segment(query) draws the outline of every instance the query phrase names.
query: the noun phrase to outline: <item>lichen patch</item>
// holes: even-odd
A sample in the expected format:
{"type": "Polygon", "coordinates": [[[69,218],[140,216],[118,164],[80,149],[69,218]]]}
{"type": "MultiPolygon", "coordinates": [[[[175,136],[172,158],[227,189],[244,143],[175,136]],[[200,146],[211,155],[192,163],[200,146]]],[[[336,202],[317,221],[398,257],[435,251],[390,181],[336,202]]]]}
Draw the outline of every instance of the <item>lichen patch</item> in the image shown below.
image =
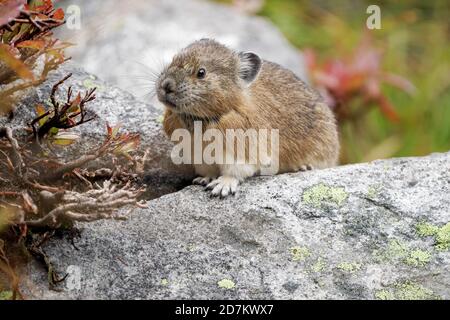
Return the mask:
{"type": "Polygon", "coordinates": [[[323,272],[325,270],[326,266],[325,260],[320,257],[319,257],[316,262],[312,265],[311,270],[316,273],[323,272]]]}
{"type": "Polygon", "coordinates": [[[309,249],[305,247],[301,247],[297,246],[298,247],[294,247],[290,248],[291,255],[292,257],[292,261],[303,261],[311,255],[311,253],[309,249]]]}
{"type": "Polygon", "coordinates": [[[431,253],[430,252],[419,249],[415,249],[411,251],[410,251],[408,256],[405,258],[404,262],[409,265],[412,266],[417,267],[421,267],[425,266],[428,262],[430,262],[431,257],[431,253]]]}
{"type": "Polygon", "coordinates": [[[442,299],[431,290],[411,281],[406,281],[399,283],[395,284],[392,288],[387,289],[379,290],[375,292],[375,298],[379,300],[437,300],[442,299]]]}
{"type": "Polygon", "coordinates": [[[332,203],[338,206],[342,206],[348,197],[347,193],[343,187],[336,187],[328,186],[324,184],[319,184],[314,186],[307,189],[303,194],[303,202],[314,207],[319,208],[325,203],[332,203]]]}
{"type": "Polygon", "coordinates": [[[222,279],[217,283],[219,288],[230,290],[234,289],[235,287],[235,282],[233,280],[227,279],[222,279]]]}
{"type": "Polygon", "coordinates": [[[336,267],[340,270],[349,273],[353,273],[358,271],[361,270],[362,266],[362,264],[357,262],[342,262],[336,267]]]}
{"type": "Polygon", "coordinates": [[[435,248],[440,251],[445,251],[450,249],[450,222],[440,227],[426,222],[420,222],[416,227],[416,231],[419,236],[424,237],[432,236],[435,240],[435,248]]]}

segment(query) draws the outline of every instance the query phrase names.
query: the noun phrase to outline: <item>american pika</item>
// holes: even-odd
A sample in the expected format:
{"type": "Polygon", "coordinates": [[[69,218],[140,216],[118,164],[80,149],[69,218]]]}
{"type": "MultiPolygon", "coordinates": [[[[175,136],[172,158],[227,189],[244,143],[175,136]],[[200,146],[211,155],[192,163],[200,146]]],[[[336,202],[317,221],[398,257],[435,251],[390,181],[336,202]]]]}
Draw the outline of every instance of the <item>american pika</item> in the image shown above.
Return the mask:
{"type": "MultiPolygon", "coordinates": [[[[158,98],[166,107],[163,124],[166,134],[170,137],[176,129],[194,130],[194,121],[202,121],[204,131],[208,129],[216,129],[223,133],[223,139],[226,140],[226,129],[278,129],[278,173],[293,172],[335,166],[338,160],[339,144],[336,122],[332,112],[317,92],[309,87],[292,72],[274,63],[263,60],[256,54],[251,52],[237,52],[211,39],[202,39],[191,44],[176,55],[170,64],[161,73],[156,83],[156,90],[158,98]]],[[[208,164],[202,163],[194,165],[197,177],[192,183],[205,185],[207,190],[211,190],[212,195],[225,197],[236,192],[240,182],[249,177],[259,174],[262,166],[267,164],[261,158],[252,163],[247,153],[244,162],[238,160],[235,154],[231,155],[236,161],[232,162],[208,164]]],[[[246,149],[248,152],[250,142],[246,140],[246,149]]]]}

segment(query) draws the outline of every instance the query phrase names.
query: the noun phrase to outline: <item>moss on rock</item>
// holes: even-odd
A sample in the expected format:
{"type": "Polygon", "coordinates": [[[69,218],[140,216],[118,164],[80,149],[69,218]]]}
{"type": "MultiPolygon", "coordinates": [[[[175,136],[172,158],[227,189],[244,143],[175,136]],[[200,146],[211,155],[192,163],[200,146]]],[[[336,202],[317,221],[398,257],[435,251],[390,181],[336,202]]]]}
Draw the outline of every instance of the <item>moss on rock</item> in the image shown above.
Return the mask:
{"type": "Polygon", "coordinates": [[[326,267],[326,263],[323,258],[319,257],[316,262],[312,265],[311,270],[316,273],[322,272],[324,271],[326,267]]]}
{"type": "Polygon", "coordinates": [[[406,257],[404,261],[408,265],[415,267],[421,267],[425,266],[428,262],[430,262],[431,257],[431,253],[420,249],[410,250],[408,257],[406,257]]]}
{"type": "Polygon", "coordinates": [[[358,271],[361,270],[362,264],[357,262],[342,262],[336,267],[342,271],[349,273],[353,273],[358,271]]]}
{"type": "Polygon", "coordinates": [[[292,257],[292,261],[303,261],[311,255],[311,253],[309,249],[305,247],[297,247],[299,246],[290,248],[290,250],[292,257]]]}
{"type": "Polygon", "coordinates": [[[450,222],[441,227],[425,222],[421,222],[416,226],[416,230],[419,236],[423,237],[432,236],[435,238],[435,248],[441,251],[445,251],[450,249],[450,222]]]}
{"type": "Polygon", "coordinates": [[[219,281],[218,281],[217,285],[218,283],[219,288],[230,290],[235,288],[235,282],[229,279],[223,279],[219,281]]]}
{"type": "Polygon", "coordinates": [[[423,250],[419,248],[411,248],[404,242],[396,239],[391,241],[390,242],[385,250],[378,250],[374,252],[375,260],[379,262],[401,262],[409,266],[414,267],[423,267],[431,261],[432,255],[430,251],[423,250]]]}
{"type": "Polygon", "coordinates": [[[411,281],[406,281],[399,283],[395,284],[392,288],[380,290],[375,292],[375,298],[381,300],[438,300],[441,298],[431,290],[411,281]]]}
{"type": "Polygon", "coordinates": [[[11,300],[13,296],[13,295],[12,291],[0,291],[0,301],[3,300],[11,300]]]}
{"type": "Polygon", "coordinates": [[[410,251],[408,256],[405,258],[404,262],[408,265],[416,267],[422,267],[426,265],[430,260],[431,258],[431,254],[430,252],[419,249],[415,249],[411,251],[410,251]]]}
{"type": "Polygon", "coordinates": [[[343,187],[336,187],[328,186],[324,184],[319,184],[314,186],[307,189],[303,194],[303,202],[309,205],[319,208],[325,203],[333,203],[340,206],[344,203],[348,196],[347,193],[343,187]]]}

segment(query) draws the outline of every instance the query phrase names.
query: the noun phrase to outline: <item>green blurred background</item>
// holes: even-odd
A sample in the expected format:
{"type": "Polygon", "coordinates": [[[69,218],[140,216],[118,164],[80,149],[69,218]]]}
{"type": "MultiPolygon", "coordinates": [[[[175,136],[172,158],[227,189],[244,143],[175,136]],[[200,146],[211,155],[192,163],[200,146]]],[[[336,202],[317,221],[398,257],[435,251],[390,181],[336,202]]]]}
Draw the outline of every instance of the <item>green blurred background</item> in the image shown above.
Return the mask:
{"type": "MultiPolygon", "coordinates": [[[[387,85],[382,85],[382,91],[394,106],[399,116],[399,121],[394,123],[390,121],[375,107],[364,113],[359,117],[340,123],[342,150],[341,163],[349,163],[367,161],[380,158],[403,156],[417,156],[450,150],[450,47],[449,43],[450,27],[450,2],[445,0],[419,1],[358,1],[346,0],[334,1],[272,0],[258,1],[248,0],[254,4],[249,13],[267,17],[281,30],[289,41],[301,51],[311,47],[317,54],[319,59],[324,61],[348,56],[358,45],[366,31],[367,7],[372,4],[377,4],[381,9],[382,29],[369,31],[374,47],[383,50],[382,69],[399,75],[407,79],[415,85],[418,91],[413,95],[409,95],[401,90],[387,85]]],[[[244,1],[222,0],[222,2],[237,6],[244,1]]]]}

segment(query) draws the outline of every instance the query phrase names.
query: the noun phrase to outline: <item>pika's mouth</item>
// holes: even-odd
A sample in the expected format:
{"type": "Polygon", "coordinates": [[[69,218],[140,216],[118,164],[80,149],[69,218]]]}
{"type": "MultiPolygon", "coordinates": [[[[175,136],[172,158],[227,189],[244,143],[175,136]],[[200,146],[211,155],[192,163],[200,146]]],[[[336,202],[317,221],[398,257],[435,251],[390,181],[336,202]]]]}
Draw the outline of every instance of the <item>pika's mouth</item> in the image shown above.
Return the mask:
{"type": "Polygon", "coordinates": [[[158,99],[167,106],[169,107],[176,108],[177,106],[177,100],[178,100],[176,95],[177,91],[177,86],[174,80],[170,78],[165,78],[161,80],[161,81],[158,85],[158,99]]]}
{"type": "Polygon", "coordinates": [[[163,102],[162,100],[161,102],[163,103],[167,106],[173,108],[177,108],[177,106],[174,102],[170,100],[171,99],[166,97],[163,102]]]}
{"type": "Polygon", "coordinates": [[[165,105],[172,108],[176,108],[177,106],[175,101],[175,97],[172,96],[164,93],[165,92],[158,92],[158,100],[165,105]]]}

